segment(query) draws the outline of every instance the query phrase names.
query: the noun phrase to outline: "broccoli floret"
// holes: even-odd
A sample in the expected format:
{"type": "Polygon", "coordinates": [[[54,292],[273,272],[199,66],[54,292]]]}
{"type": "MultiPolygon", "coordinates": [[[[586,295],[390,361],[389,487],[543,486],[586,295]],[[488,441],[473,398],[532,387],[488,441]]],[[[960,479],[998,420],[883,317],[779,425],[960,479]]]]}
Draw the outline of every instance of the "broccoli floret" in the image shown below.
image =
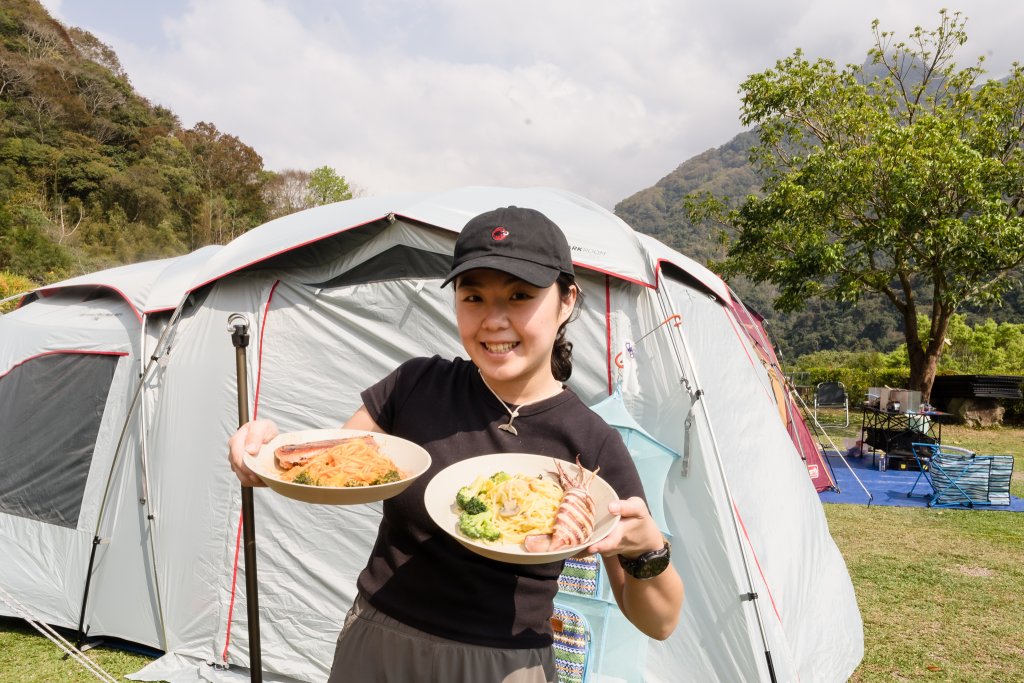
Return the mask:
{"type": "Polygon", "coordinates": [[[471,514],[468,512],[464,512],[460,515],[459,522],[459,531],[469,538],[474,539],[480,539],[490,541],[495,541],[499,539],[501,535],[500,531],[494,526],[490,511],[486,510],[476,514],[471,514]]]}
{"type": "Polygon", "coordinates": [[[476,495],[476,491],[470,486],[464,486],[457,492],[456,501],[459,508],[471,514],[478,514],[487,510],[487,505],[476,495]]]}
{"type": "Polygon", "coordinates": [[[319,485],[319,481],[312,478],[308,471],[302,471],[293,479],[293,483],[306,485],[317,486],[319,485]]]}
{"type": "Polygon", "coordinates": [[[400,474],[397,470],[390,470],[371,482],[371,485],[377,485],[390,483],[398,481],[402,478],[400,474]]]}
{"type": "Polygon", "coordinates": [[[499,471],[491,476],[489,480],[492,484],[496,485],[508,480],[512,477],[505,472],[499,471]]]}

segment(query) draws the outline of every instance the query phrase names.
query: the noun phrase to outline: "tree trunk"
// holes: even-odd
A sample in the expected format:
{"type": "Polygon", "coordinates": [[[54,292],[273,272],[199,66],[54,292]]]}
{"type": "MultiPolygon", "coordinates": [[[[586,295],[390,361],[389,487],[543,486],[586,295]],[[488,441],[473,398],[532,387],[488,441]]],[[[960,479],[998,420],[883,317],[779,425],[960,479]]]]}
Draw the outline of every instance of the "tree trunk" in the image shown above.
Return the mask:
{"type": "Polygon", "coordinates": [[[944,347],[945,337],[953,311],[940,304],[934,308],[929,341],[926,347],[922,345],[915,320],[913,324],[905,320],[905,326],[910,370],[909,389],[920,391],[922,403],[930,403],[930,394],[937,372],[937,366],[944,347]]]}
{"type": "Polygon", "coordinates": [[[929,403],[931,390],[937,371],[939,353],[930,353],[919,346],[913,347],[908,345],[908,352],[910,364],[910,372],[909,389],[920,391],[922,403],[929,403]]]}

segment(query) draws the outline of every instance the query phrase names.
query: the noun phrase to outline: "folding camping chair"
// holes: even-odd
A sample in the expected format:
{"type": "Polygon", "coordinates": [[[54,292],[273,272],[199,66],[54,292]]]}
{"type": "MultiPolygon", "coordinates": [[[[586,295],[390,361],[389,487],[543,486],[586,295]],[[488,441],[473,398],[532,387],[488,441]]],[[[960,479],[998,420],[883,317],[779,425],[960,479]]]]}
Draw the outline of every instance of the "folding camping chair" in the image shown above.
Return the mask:
{"type": "Polygon", "coordinates": [[[942,507],[965,506],[971,508],[980,505],[1009,505],[1009,473],[1012,473],[1013,455],[978,455],[970,450],[937,444],[913,443],[912,449],[921,471],[907,496],[911,497],[918,483],[923,476],[933,488],[926,504],[930,507],[942,507]]]}
{"type": "Polygon", "coordinates": [[[814,416],[819,425],[841,426],[845,427],[849,426],[849,408],[848,395],[844,384],[840,381],[819,383],[816,387],[814,397],[814,416]],[[823,423],[818,416],[818,409],[843,409],[843,419],[841,423],[835,422],[823,423]]]}

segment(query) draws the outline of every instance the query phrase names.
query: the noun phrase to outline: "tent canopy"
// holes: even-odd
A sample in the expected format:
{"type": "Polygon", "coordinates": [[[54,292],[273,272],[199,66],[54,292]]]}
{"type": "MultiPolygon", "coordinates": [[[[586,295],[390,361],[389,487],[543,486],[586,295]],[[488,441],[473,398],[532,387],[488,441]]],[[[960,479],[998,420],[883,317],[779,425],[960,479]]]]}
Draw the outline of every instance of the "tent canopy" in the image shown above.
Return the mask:
{"type": "MultiPolygon", "coordinates": [[[[624,658],[614,653],[635,634],[614,607],[586,610],[606,658],[595,660],[594,680],[676,681],[682,675],[701,681],[767,680],[767,650],[780,680],[840,681],[848,678],[863,654],[861,623],[848,572],[830,536],[820,503],[782,422],[768,373],[730,305],[736,299],[711,271],[632,229],[600,206],[562,190],[472,187],[443,192],[359,199],[297,213],[256,228],[230,243],[173,259],[103,271],[40,289],[0,321],[0,394],[33,405],[23,371],[54,353],[112,353],[113,374],[80,372],[70,363],[63,383],[97,392],[74,484],[79,506],[55,505],[57,520],[21,514],[0,479],[0,581],[42,620],[158,647],[168,654],[140,677],[180,680],[244,680],[246,611],[238,558],[240,492],[224,458],[225,440],[237,423],[234,352],[226,326],[229,315],[241,312],[251,324],[248,366],[251,416],[273,419],[283,431],[336,425],[359,406],[358,392],[413,355],[461,355],[450,292],[440,288],[458,231],[470,217],[497,206],[520,205],[542,210],[565,230],[586,296],[580,317],[570,327],[575,368],[568,384],[589,405],[598,406],[613,393],[617,355],[628,341],[648,335],[621,378],[621,405],[606,417],[657,463],[657,474],[645,474],[645,489],[677,551],[672,559],[688,585],[680,627],[666,642],[644,642],[624,658]],[[659,325],[677,314],[682,326],[659,325]]],[[[355,596],[355,582],[375,537],[381,506],[307,506],[260,489],[255,492],[264,668],[294,681],[324,680],[343,615],[355,596]]],[[[0,442],[0,462],[20,464],[42,455],[46,439],[26,435],[21,412],[9,420],[17,451],[0,442]]]]}

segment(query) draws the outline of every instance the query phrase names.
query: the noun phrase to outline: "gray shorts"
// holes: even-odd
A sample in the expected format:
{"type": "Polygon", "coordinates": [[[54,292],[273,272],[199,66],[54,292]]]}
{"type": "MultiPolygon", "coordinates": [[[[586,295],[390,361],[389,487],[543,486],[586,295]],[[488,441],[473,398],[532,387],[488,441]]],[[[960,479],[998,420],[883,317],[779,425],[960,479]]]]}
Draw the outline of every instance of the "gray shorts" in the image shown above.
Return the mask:
{"type": "Polygon", "coordinates": [[[548,647],[533,649],[505,649],[466,644],[438,637],[405,625],[373,608],[359,595],[348,613],[338,640],[329,683],[558,683],[552,649],[548,647]]]}

